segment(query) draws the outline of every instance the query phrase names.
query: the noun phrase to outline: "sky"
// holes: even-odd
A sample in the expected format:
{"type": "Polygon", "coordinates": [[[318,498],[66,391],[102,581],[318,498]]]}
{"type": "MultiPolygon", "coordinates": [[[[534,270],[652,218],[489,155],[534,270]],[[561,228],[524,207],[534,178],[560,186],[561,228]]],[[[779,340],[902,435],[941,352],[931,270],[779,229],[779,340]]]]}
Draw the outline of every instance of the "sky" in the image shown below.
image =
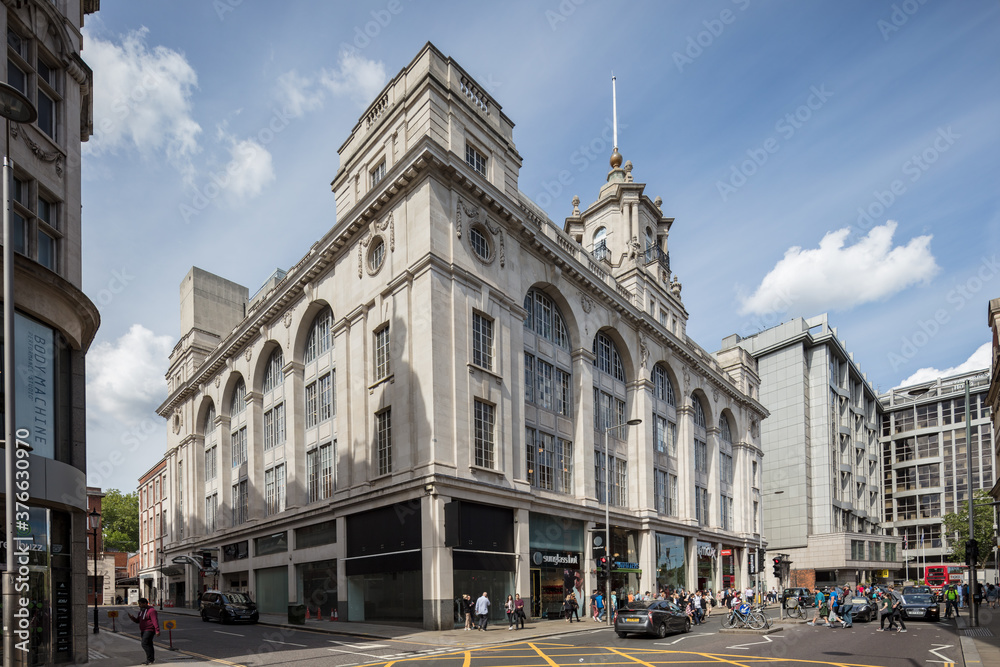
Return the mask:
{"type": "Polygon", "coordinates": [[[514,141],[523,160],[518,186],[559,224],[571,213],[574,194],[589,205],[606,179],[612,140],[611,75],[616,76],[619,149],[650,197],[662,197],[664,214],[675,218],[668,241],[672,268],[682,284],[690,339],[712,352],[733,332],[746,336],[790,319],[825,313],[877,391],[989,365],[988,300],[1000,296],[1000,223],[997,157],[1000,153],[1000,6],[992,0],[842,0],[818,2],[731,0],[598,2],[593,0],[422,2],[415,0],[250,2],[242,0],[108,0],[85,21],[83,58],[94,71],[94,134],[83,147],[83,289],[101,310],[102,324],[88,355],[88,484],[130,491],[165,452],[167,424],[154,411],[165,398],[168,357],[179,336],[179,283],[194,265],[257,291],[275,269],[294,265],[337,220],[331,183],[339,165],[337,150],[380,90],[430,41],[477,80],[515,124],[514,141]]]}

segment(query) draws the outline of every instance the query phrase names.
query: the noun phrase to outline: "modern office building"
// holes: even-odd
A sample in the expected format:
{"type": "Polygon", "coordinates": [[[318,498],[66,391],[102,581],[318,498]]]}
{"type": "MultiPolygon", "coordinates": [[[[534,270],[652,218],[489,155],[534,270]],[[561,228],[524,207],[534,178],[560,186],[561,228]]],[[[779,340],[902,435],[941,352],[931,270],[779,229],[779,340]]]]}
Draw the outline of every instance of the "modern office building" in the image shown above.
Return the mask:
{"type": "Polygon", "coordinates": [[[769,583],[804,586],[883,581],[897,566],[899,538],[888,536],[881,525],[882,507],[878,433],[881,406],[871,385],[824,314],[810,319],[797,318],[744,339],[734,334],[723,341],[723,350],[743,348],[757,360],[760,379],[760,399],[771,415],[763,423],[761,437],[766,462],[763,477],[764,536],[769,544],[768,556],[783,556],[789,564],[780,583],[768,572],[769,583]]]}
{"type": "Polygon", "coordinates": [[[972,491],[992,489],[996,467],[996,456],[988,397],[990,374],[988,368],[905,387],[899,387],[879,396],[884,412],[880,436],[883,470],[884,526],[888,532],[902,538],[902,555],[907,565],[903,572],[911,578],[923,578],[924,566],[951,563],[951,548],[941,520],[944,515],[967,509],[970,482],[967,463],[965,413],[965,390],[968,382],[972,464],[971,477],[972,491]]]}
{"type": "MultiPolygon", "coordinates": [[[[99,0],[24,0],[2,4],[7,50],[3,80],[28,99],[37,111],[37,120],[30,123],[0,121],[8,135],[0,143],[14,164],[11,198],[11,239],[0,239],[11,244],[13,252],[14,336],[7,349],[12,349],[18,371],[12,375],[15,386],[14,430],[23,432],[30,447],[30,534],[31,538],[28,593],[33,625],[38,627],[28,653],[16,652],[17,659],[32,665],[86,661],[89,629],[86,604],[88,596],[85,394],[85,356],[101,321],[95,304],[82,292],[81,145],[92,133],[93,72],[81,58],[81,30],[85,16],[99,10],[99,0]]],[[[0,566],[5,566],[6,554],[0,556],[0,566]]]]}
{"type": "MultiPolygon", "coordinates": [[[[428,44],[378,95],[339,148],[340,166],[332,182],[337,223],[289,270],[276,272],[252,298],[246,288],[194,267],[180,284],[181,337],[170,357],[167,398],[158,411],[168,421],[166,557],[217,553],[222,587],[248,589],[264,611],[284,611],[290,601],[307,604],[311,615],[350,621],[415,621],[430,629],[454,627],[459,596],[489,591],[501,617],[503,596],[519,591],[534,617],[553,612],[569,591],[583,596],[606,582],[596,572],[592,547],[610,533],[611,585],[621,591],[747,583],[749,553],[759,542],[760,422],[767,414],[757,399],[756,363],[740,348],[713,357],[688,338],[680,283],[670,270],[667,237],[673,223],[616,150],[606,180],[584,210],[575,196],[564,223],[555,224],[517,188],[521,158],[514,145],[512,120],[460,65],[428,44]]],[[[197,597],[200,569],[191,564],[169,586],[183,585],[190,602],[197,597]]]]}

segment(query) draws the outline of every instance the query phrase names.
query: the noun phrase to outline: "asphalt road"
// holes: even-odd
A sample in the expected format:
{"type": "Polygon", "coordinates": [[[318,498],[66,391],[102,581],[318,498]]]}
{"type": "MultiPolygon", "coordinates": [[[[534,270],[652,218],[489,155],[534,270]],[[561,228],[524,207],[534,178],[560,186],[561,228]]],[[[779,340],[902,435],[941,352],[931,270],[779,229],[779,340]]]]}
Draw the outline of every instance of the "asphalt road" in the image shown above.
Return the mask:
{"type": "MultiPolygon", "coordinates": [[[[461,646],[430,645],[403,639],[372,639],[255,625],[221,625],[184,617],[173,632],[173,645],[189,655],[223,664],[262,667],[268,665],[359,667],[385,667],[399,663],[432,667],[584,667],[588,665],[689,665],[717,662],[744,666],[753,664],[818,666],[941,667],[964,666],[954,621],[907,622],[908,633],[877,632],[878,623],[856,623],[852,629],[782,625],[777,633],[762,635],[720,633],[718,617],[686,634],[669,635],[663,639],[630,636],[622,640],[606,627],[586,622],[574,627],[572,633],[501,645],[478,646],[478,633],[463,634],[461,646]]],[[[158,649],[157,663],[170,664],[172,656],[182,655],[158,649]]],[[[490,639],[495,641],[507,628],[490,629],[490,639]]],[[[126,632],[136,633],[126,617],[126,632]]],[[[159,638],[166,644],[166,631],[159,638]]]]}

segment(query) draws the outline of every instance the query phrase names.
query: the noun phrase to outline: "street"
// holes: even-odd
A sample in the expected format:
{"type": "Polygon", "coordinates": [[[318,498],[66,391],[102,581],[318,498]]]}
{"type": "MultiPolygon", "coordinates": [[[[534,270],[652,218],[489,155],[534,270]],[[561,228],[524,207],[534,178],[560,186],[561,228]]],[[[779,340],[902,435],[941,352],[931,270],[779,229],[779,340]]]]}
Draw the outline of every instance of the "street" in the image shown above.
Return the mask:
{"type": "MultiPolygon", "coordinates": [[[[964,665],[954,621],[907,623],[908,633],[877,632],[878,623],[857,623],[848,629],[778,623],[777,630],[768,635],[721,633],[719,615],[687,634],[669,635],[663,639],[631,636],[622,640],[610,628],[587,621],[574,626],[555,621],[539,621],[536,628],[548,631],[521,641],[503,625],[492,627],[487,633],[470,632],[446,639],[438,634],[415,630],[409,638],[369,638],[309,629],[293,629],[262,625],[222,625],[204,622],[193,616],[165,613],[160,620],[177,620],[172,640],[177,652],[165,649],[170,639],[165,629],[157,644],[157,662],[167,663],[195,658],[210,662],[251,667],[284,664],[348,667],[377,667],[405,663],[446,667],[565,667],[595,664],[687,665],[709,661],[743,665],[752,663],[908,667],[916,665],[964,665]]],[[[123,634],[137,636],[135,628],[127,619],[123,634]]],[[[136,665],[142,653],[136,643],[136,665]]],[[[102,629],[108,620],[102,617],[102,629]]]]}

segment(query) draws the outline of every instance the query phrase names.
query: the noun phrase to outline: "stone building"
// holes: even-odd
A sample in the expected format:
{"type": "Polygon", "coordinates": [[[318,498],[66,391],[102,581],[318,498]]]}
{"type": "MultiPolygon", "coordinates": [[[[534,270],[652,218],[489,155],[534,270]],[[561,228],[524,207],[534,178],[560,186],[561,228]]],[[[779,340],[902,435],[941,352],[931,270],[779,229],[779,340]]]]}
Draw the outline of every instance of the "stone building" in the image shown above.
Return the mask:
{"type": "Polygon", "coordinates": [[[83,18],[99,10],[99,0],[25,0],[2,3],[7,49],[2,80],[18,91],[38,111],[35,122],[0,121],[7,134],[1,145],[13,164],[10,212],[10,245],[13,252],[13,340],[7,342],[16,364],[13,419],[14,436],[31,447],[28,460],[30,519],[29,608],[38,630],[27,653],[15,651],[17,659],[32,664],[86,662],[89,631],[87,607],[90,564],[87,560],[87,515],[85,399],[85,356],[101,321],[96,306],[82,291],[81,145],[93,131],[93,75],[81,56],[83,18]]]}
{"type": "Polygon", "coordinates": [[[723,341],[723,350],[743,348],[757,360],[760,379],[760,399],[771,415],[763,424],[761,440],[766,457],[763,480],[764,535],[770,544],[770,557],[784,557],[783,581],[777,583],[768,567],[767,580],[778,585],[809,586],[884,581],[897,566],[899,539],[887,536],[882,525],[881,473],[878,440],[878,427],[882,408],[871,385],[824,314],[810,319],[797,318],[744,339],[735,334],[723,341]]]}
{"type": "MultiPolygon", "coordinates": [[[[988,316],[987,324],[990,328],[992,337],[990,376],[987,398],[987,403],[989,407],[994,441],[993,440],[994,461],[1000,454],[1000,297],[989,301],[987,312],[988,316]]],[[[1000,500],[1000,484],[994,484],[990,492],[994,500],[1000,500]]],[[[1000,540],[996,546],[1000,549],[1000,540]]]]}
{"type": "MultiPolygon", "coordinates": [[[[972,492],[993,487],[996,463],[988,401],[989,371],[984,369],[905,387],[898,387],[878,397],[884,409],[880,438],[882,453],[884,505],[884,526],[888,532],[901,537],[902,555],[908,564],[899,574],[903,577],[924,579],[924,565],[951,564],[951,548],[941,520],[944,515],[967,510],[969,483],[966,449],[965,403],[966,381],[970,392],[969,408],[972,463],[971,480],[972,492]]],[[[927,583],[937,586],[944,582],[935,581],[933,572],[927,583]]]]}
{"type": "MultiPolygon", "coordinates": [[[[340,166],[332,182],[337,221],[295,266],[275,272],[258,293],[194,267],[180,284],[181,336],[170,357],[167,398],[158,410],[169,424],[166,468],[172,511],[168,516],[166,557],[216,552],[222,588],[248,589],[263,611],[284,611],[289,601],[306,603],[312,617],[421,623],[429,629],[454,627],[459,596],[489,591],[498,617],[506,594],[520,592],[533,616],[547,616],[570,591],[583,596],[606,582],[596,571],[592,547],[605,536],[605,510],[610,514],[611,585],[618,591],[747,583],[749,553],[758,543],[761,458],[756,363],[740,348],[713,357],[688,338],[680,283],[669,268],[668,237],[672,223],[617,151],[595,201],[582,210],[576,197],[563,224],[555,224],[517,188],[521,158],[513,141],[513,122],[459,64],[428,43],[373,101],[339,150],[340,166]]],[[[192,603],[200,572],[191,564],[170,585],[183,581],[192,603]]]]}

